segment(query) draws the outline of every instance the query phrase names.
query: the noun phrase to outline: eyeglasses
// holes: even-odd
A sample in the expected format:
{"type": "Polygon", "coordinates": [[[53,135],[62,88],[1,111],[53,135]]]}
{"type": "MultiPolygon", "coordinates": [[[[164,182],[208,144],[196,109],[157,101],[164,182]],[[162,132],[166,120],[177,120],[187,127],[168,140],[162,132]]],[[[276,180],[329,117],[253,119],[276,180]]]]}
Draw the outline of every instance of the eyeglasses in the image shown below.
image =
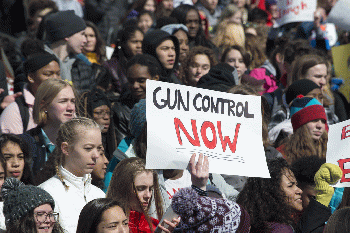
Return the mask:
{"type": "Polygon", "coordinates": [[[54,212],[50,213],[40,212],[39,213],[35,213],[35,217],[37,221],[37,222],[42,223],[44,223],[47,219],[48,217],[51,222],[57,222],[59,217],[59,213],[54,212]]]}
{"type": "Polygon", "coordinates": [[[95,111],[92,113],[96,114],[97,117],[101,118],[105,116],[107,113],[108,118],[109,117],[111,116],[111,111],[109,110],[98,110],[100,111],[95,111]]]}

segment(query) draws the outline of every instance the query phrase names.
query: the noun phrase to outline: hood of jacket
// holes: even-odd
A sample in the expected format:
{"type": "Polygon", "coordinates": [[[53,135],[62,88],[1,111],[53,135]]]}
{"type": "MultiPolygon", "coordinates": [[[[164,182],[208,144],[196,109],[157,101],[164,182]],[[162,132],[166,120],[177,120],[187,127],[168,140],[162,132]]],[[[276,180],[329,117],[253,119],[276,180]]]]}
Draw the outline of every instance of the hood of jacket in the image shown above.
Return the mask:
{"type": "Polygon", "coordinates": [[[156,29],[145,34],[144,39],[142,45],[142,52],[146,54],[149,54],[157,58],[157,59],[161,65],[163,70],[162,75],[164,77],[169,77],[173,70],[177,67],[179,60],[180,51],[179,42],[177,38],[162,30],[158,29],[156,29]],[[156,53],[156,49],[163,41],[167,40],[168,39],[172,40],[175,46],[175,48],[176,56],[174,65],[175,64],[173,69],[165,69],[164,67],[161,63],[156,53]]]}
{"type": "Polygon", "coordinates": [[[210,69],[209,72],[200,79],[199,80],[197,84],[197,87],[206,89],[219,91],[224,92],[226,92],[231,88],[236,85],[237,85],[236,80],[238,80],[238,75],[235,68],[225,63],[220,63],[210,69]]]}

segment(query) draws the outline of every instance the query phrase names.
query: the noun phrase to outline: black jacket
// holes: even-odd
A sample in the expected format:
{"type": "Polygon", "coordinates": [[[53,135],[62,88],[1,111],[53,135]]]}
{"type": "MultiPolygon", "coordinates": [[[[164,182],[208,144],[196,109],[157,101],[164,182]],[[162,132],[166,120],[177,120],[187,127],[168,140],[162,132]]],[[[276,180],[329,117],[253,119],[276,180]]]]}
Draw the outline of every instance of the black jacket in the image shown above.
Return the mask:
{"type": "Polygon", "coordinates": [[[220,63],[210,69],[209,72],[200,79],[197,84],[197,87],[205,89],[214,90],[224,92],[226,92],[231,88],[236,85],[237,85],[236,80],[238,80],[238,76],[236,71],[235,68],[225,63],[220,63]]]}
{"type": "Polygon", "coordinates": [[[326,223],[331,215],[332,215],[331,210],[331,208],[325,206],[315,200],[311,198],[310,201],[309,205],[305,210],[298,224],[299,232],[304,233],[322,233],[326,223]]]}
{"type": "Polygon", "coordinates": [[[154,56],[159,62],[162,67],[162,78],[163,79],[159,81],[163,81],[173,83],[181,84],[181,83],[174,73],[177,67],[179,60],[180,50],[179,43],[177,38],[164,31],[158,29],[150,32],[145,35],[142,45],[142,50],[144,54],[148,54],[154,56]],[[172,40],[175,46],[175,48],[176,56],[174,65],[175,64],[173,69],[165,69],[159,60],[158,57],[156,53],[156,49],[163,41],[167,40],[168,39],[172,40]]]}
{"type": "Polygon", "coordinates": [[[122,93],[119,100],[112,105],[113,117],[115,132],[117,143],[118,144],[120,143],[122,139],[127,136],[131,136],[131,134],[129,128],[129,123],[130,119],[131,111],[134,106],[138,101],[132,98],[130,91],[127,88],[126,91],[122,93]]]}

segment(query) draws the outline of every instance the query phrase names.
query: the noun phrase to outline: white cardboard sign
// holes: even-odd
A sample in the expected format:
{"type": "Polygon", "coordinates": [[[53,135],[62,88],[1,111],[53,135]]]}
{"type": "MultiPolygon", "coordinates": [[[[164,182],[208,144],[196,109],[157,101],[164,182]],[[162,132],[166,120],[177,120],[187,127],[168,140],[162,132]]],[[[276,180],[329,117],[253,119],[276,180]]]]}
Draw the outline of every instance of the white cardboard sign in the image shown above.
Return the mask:
{"type": "Polygon", "coordinates": [[[315,0],[280,0],[276,2],[279,9],[280,17],[277,21],[277,25],[281,26],[285,24],[295,22],[314,21],[314,13],[316,9],[317,1],[315,0]]]}
{"type": "Polygon", "coordinates": [[[158,81],[147,80],[146,97],[147,139],[147,150],[146,169],[186,169],[192,153],[202,153],[209,157],[210,171],[212,173],[258,177],[270,177],[266,162],[265,154],[262,141],[262,129],[261,100],[259,96],[237,95],[191,87],[182,85],[166,83],[158,81]]]}
{"type": "Polygon", "coordinates": [[[327,20],[329,23],[333,23],[340,29],[349,31],[350,29],[350,13],[349,15],[350,9],[350,0],[339,0],[334,6],[328,16],[327,20]]]}
{"type": "Polygon", "coordinates": [[[343,171],[343,175],[339,182],[333,186],[338,187],[350,187],[350,128],[350,120],[349,120],[338,123],[329,126],[328,138],[327,149],[326,162],[338,165],[341,169],[343,171]]]}

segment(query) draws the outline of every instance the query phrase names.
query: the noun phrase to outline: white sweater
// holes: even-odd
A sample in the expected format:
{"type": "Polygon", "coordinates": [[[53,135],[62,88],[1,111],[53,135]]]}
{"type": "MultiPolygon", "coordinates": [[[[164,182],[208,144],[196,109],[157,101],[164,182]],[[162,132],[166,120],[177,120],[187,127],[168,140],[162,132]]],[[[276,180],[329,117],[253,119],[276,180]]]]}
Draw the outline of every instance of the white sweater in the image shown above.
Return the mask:
{"type": "Polygon", "coordinates": [[[76,233],[77,224],[78,224],[79,215],[84,206],[90,201],[99,198],[104,198],[105,194],[102,190],[91,184],[91,175],[89,174],[82,177],[77,177],[65,169],[61,165],[60,169],[60,173],[69,189],[67,191],[63,184],[60,180],[57,175],[48,180],[40,185],[38,186],[50,193],[55,201],[55,209],[54,211],[59,213],[59,221],[62,227],[69,233],[76,233]]]}

